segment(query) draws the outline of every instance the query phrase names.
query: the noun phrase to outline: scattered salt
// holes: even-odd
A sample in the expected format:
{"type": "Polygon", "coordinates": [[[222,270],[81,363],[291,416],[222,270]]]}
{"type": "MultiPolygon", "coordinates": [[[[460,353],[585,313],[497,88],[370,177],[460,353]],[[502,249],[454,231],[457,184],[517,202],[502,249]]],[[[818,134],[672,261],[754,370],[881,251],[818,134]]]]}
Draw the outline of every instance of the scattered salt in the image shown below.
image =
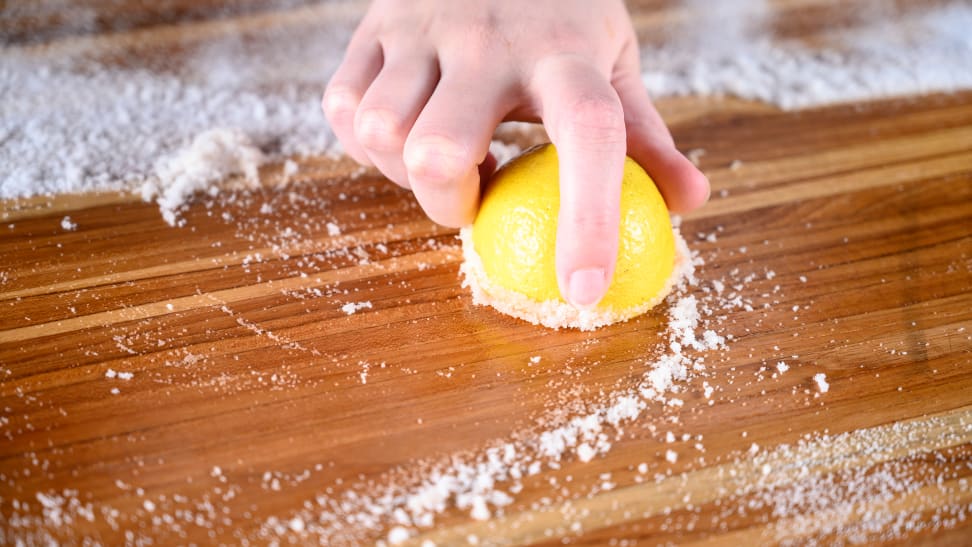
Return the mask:
{"type": "Polygon", "coordinates": [[[218,193],[223,180],[233,175],[242,175],[243,179],[237,179],[237,185],[246,188],[256,188],[260,181],[258,169],[266,160],[265,156],[245,134],[238,130],[216,128],[199,133],[188,148],[156,161],[155,175],[144,182],[141,189],[143,199],[147,201],[155,199],[166,222],[172,226],[185,224],[178,218],[187,201],[197,192],[205,192],[211,195],[218,193]]]}
{"type": "Polygon", "coordinates": [[[788,109],[840,102],[972,88],[972,36],[967,32],[972,26],[972,5],[962,2],[951,2],[914,11],[887,10],[883,16],[872,10],[851,10],[859,19],[857,26],[824,31],[812,47],[802,40],[771,38],[777,15],[766,0],[743,2],[700,0],[685,0],[693,15],[668,28],[671,39],[659,47],[645,47],[641,55],[649,60],[643,79],[652,96],[685,95],[727,95],[768,102],[788,109]]]}
{"type": "Polygon", "coordinates": [[[401,526],[395,526],[389,532],[387,538],[388,542],[392,545],[399,545],[408,540],[411,536],[409,530],[401,526]]]}
{"type": "Polygon", "coordinates": [[[829,384],[826,379],[826,374],[822,373],[818,373],[813,376],[814,383],[815,382],[820,393],[825,393],[829,391],[829,384]]]}
{"type": "Polygon", "coordinates": [[[580,461],[585,463],[591,461],[596,454],[596,450],[586,443],[586,442],[579,445],[576,450],[577,456],[580,461]]]}
{"type": "Polygon", "coordinates": [[[351,315],[363,309],[371,309],[374,307],[370,301],[363,301],[361,302],[351,303],[347,303],[342,306],[341,309],[345,314],[351,315]]]}
{"type": "Polygon", "coordinates": [[[472,509],[470,512],[470,516],[475,520],[483,521],[487,520],[491,517],[491,513],[486,504],[485,499],[478,497],[472,501],[472,509]]]}

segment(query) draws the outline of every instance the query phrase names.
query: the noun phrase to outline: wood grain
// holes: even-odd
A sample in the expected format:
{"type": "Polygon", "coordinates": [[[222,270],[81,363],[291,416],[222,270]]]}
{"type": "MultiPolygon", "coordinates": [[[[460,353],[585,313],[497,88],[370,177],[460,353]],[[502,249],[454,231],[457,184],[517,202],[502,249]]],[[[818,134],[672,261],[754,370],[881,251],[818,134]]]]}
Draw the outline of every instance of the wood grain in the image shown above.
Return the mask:
{"type": "MultiPolygon", "coordinates": [[[[130,195],[57,196],[4,201],[0,210],[0,530],[0,542],[129,543],[151,540],[157,544],[372,543],[385,537],[393,521],[349,523],[327,537],[287,525],[289,518],[354,493],[415,484],[443,460],[472,458],[496,440],[531,437],[562,412],[574,413],[636,383],[664,340],[667,308],[593,333],[544,330],[473,305],[457,274],[460,256],[454,232],[428,222],[410,195],[370,171],[357,177],[347,161],[307,157],[295,182],[283,189],[273,184],[281,165],[264,168],[268,188],[198,201],[185,213],[186,227],[169,228],[152,205],[130,195]],[[347,315],[341,306],[362,302],[372,305],[347,315]],[[60,228],[66,214],[78,225],[74,232],[60,228]],[[329,235],[328,221],[341,226],[341,235],[329,235]]],[[[714,184],[712,202],[683,220],[683,232],[704,261],[694,293],[702,299],[719,279],[753,304],[714,311],[709,327],[734,337],[727,349],[706,355],[705,371],[686,382],[682,407],[654,405],[613,435],[611,451],[585,464],[570,457],[525,479],[512,504],[483,523],[452,507],[410,543],[464,544],[472,533],[483,544],[742,544],[816,541],[961,545],[972,541],[972,396],[972,92],[784,112],[744,101],[683,98],[659,103],[682,149],[705,149],[699,162],[714,184]],[[811,377],[824,372],[831,389],[821,394],[811,377]],[[791,369],[774,375],[781,360],[791,369]]],[[[203,38],[234,21],[206,20],[186,26],[147,23],[117,36],[57,37],[43,55],[56,55],[58,40],[97,40],[105,48],[186,33],[203,38]]],[[[803,26],[832,15],[823,2],[774,2],[804,14],[803,26]]],[[[637,21],[652,19],[657,2],[631,3],[637,21]]],[[[280,14],[280,25],[293,24],[318,6],[280,14]]],[[[255,25],[273,13],[234,15],[255,25]]]]}

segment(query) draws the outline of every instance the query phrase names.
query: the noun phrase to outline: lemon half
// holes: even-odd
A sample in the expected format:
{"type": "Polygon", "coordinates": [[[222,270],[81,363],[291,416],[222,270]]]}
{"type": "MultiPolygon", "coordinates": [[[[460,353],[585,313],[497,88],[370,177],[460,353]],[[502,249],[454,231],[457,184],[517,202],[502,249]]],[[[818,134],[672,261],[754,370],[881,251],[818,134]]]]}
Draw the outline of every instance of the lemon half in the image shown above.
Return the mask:
{"type": "Polygon", "coordinates": [[[531,148],[502,167],[487,185],[475,223],[461,231],[464,258],[463,271],[466,285],[471,288],[476,303],[489,305],[507,314],[552,328],[572,327],[588,330],[640,315],[659,303],[691,266],[687,246],[672,224],[663,199],[652,180],[635,161],[626,157],[622,185],[618,260],[608,292],[594,309],[580,310],[567,303],[560,295],[555,268],[556,231],[559,208],[559,174],[557,152],[552,144],[531,148]]]}

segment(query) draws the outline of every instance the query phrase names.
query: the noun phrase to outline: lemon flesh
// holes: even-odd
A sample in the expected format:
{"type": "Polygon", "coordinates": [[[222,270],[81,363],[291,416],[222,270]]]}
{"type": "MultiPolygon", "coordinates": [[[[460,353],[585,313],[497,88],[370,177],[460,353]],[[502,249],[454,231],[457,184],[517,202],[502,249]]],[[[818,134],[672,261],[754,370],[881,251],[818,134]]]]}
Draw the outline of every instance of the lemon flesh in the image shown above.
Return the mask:
{"type": "MultiPolygon", "coordinates": [[[[464,233],[464,244],[470,244],[481,279],[486,296],[503,297],[512,293],[536,304],[547,304],[546,313],[563,313],[562,306],[567,306],[559,291],[555,265],[557,221],[560,203],[558,158],[555,146],[548,144],[528,150],[501,168],[488,185],[470,234],[464,233]]],[[[618,260],[609,290],[596,307],[594,323],[604,324],[642,313],[659,302],[671,289],[677,264],[680,260],[676,236],[664,201],[650,177],[635,161],[626,157],[622,184],[618,260]]],[[[561,326],[560,319],[551,319],[551,325],[533,313],[527,318],[551,326],[561,326]]],[[[579,326],[575,318],[566,318],[563,326],[579,326]]],[[[519,297],[515,308],[523,307],[525,300],[519,297]]],[[[493,305],[510,314],[510,309],[493,305]]]]}

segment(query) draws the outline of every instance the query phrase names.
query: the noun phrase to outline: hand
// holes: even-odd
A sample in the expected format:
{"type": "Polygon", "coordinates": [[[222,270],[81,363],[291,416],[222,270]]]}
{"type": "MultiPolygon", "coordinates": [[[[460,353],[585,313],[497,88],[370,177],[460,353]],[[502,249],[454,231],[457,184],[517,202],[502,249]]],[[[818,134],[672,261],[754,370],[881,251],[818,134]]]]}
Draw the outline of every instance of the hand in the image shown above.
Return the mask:
{"type": "Polygon", "coordinates": [[[675,147],[671,135],[649,99],[641,80],[638,43],[622,0],[503,0],[458,2],[454,0],[375,0],[350,42],[343,62],[329,83],[323,98],[323,110],[348,154],[362,164],[373,165],[394,182],[411,190],[430,219],[454,228],[474,221],[480,194],[480,164],[489,166],[488,149],[494,129],[503,120],[541,121],[559,153],[561,201],[556,248],[558,278],[561,294],[576,307],[592,307],[603,297],[612,279],[618,247],[620,186],[625,154],[630,155],[651,174],[671,210],[682,213],[705,203],[710,188],[706,179],[675,147]]]}

